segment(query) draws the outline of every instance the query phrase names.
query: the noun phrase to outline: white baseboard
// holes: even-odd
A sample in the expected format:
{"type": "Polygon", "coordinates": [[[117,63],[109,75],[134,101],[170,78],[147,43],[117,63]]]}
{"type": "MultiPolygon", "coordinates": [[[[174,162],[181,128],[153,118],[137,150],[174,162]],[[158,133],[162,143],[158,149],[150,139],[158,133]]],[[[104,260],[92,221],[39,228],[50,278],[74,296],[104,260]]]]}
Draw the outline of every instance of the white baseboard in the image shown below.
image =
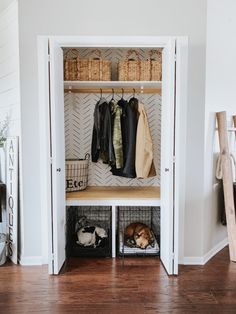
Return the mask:
{"type": "Polygon", "coordinates": [[[228,245],[228,238],[226,238],[220,242],[216,245],[203,256],[199,257],[185,257],[179,261],[179,264],[186,265],[204,265],[214,256],[226,246],[228,245]]]}
{"type": "Polygon", "coordinates": [[[48,263],[48,257],[46,256],[42,256],[42,263],[43,265],[47,265],[48,263]]]}
{"type": "Polygon", "coordinates": [[[184,257],[183,259],[179,260],[179,264],[182,265],[203,265],[203,257],[184,257]]]}
{"type": "Polygon", "coordinates": [[[19,264],[23,266],[28,266],[43,265],[43,263],[42,256],[21,256],[19,260],[19,264]]]}
{"type": "Polygon", "coordinates": [[[228,238],[226,237],[225,239],[220,242],[204,255],[203,260],[205,265],[213,256],[214,256],[226,246],[228,245],[228,238]]]}

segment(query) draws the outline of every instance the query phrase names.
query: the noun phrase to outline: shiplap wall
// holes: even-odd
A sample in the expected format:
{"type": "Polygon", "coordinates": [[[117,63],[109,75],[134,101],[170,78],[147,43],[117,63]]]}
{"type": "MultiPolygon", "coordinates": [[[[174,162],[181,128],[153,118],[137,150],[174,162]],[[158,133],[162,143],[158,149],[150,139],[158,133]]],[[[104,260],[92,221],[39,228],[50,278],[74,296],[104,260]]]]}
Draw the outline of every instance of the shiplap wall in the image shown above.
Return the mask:
{"type": "MultiPolygon", "coordinates": [[[[18,1],[14,1],[7,8],[0,13],[0,127],[7,116],[9,120],[9,124],[7,130],[7,136],[20,136],[20,95],[19,72],[19,42],[18,29],[19,31],[18,22],[18,1]]],[[[4,149],[1,149],[0,158],[1,169],[0,178],[4,183],[6,179],[4,164],[5,162],[5,156],[4,149]]]]}
{"type": "MultiPolygon", "coordinates": [[[[9,120],[9,125],[7,133],[8,136],[20,136],[20,105],[19,72],[19,47],[18,24],[18,5],[17,1],[15,1],[0,14],[0,123],[2,123],[8,116],[9,120]]],[[[4,179],[4,174],[2,174],[2,179],[4,179]]]]}

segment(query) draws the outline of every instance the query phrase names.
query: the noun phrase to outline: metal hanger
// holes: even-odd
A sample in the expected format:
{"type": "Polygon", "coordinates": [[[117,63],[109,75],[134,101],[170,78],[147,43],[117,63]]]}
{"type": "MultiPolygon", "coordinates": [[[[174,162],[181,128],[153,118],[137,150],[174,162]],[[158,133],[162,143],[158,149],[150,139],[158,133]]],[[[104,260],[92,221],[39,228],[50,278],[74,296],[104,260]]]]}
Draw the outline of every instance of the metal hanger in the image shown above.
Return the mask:
{"type": "Polygon", "coordinates": [[[124,95],[124,89],[122,87],[122,95],[121,99],[124,100],[124,97],[123,99],[124,95]]]}
{"type": "Polygon", "coordinates": [[[112,96],[111,101],[114,101],[114,89],[112,87],[112,96]]]}

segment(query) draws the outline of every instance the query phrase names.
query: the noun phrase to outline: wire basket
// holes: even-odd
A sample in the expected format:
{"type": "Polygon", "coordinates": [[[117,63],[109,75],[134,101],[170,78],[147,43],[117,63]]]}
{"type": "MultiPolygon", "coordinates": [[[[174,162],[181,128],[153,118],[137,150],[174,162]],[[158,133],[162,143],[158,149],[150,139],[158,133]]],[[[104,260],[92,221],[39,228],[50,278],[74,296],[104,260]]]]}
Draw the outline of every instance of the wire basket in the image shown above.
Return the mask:
{"type": "Polygon", "coordinates": [[[66,162],[66,192],[70,192],[79,191],[86,189],[88,183],[88,179],[89,159],[90,156],[87,152],[84,159],[67,159],[66,162]]]}

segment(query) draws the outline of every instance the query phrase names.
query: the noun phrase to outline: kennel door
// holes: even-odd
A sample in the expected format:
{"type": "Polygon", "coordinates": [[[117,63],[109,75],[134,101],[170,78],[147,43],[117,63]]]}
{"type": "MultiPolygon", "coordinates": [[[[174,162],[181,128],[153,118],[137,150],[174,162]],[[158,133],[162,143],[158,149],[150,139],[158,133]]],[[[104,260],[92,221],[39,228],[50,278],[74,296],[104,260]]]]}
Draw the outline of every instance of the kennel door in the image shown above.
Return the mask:
{"type": "MultiPolygon", "coordinates": [[[[50,64],[49,71],[50,97],[50,112],[51,146],[50,150],[51,154],[51,201],[51,223],[50,227],[51,241],[51,269],[49,268],[49,272],[53,274],[58,274],[65,260],[65,156],[64,123],[64,92],[63,69],[63,52],[60,46],[55,41],[51,40],[49,42],[49,60],[50,64]]],[[[50,262],[50,255],[49,257],[49,264],[50,262]]]]}

